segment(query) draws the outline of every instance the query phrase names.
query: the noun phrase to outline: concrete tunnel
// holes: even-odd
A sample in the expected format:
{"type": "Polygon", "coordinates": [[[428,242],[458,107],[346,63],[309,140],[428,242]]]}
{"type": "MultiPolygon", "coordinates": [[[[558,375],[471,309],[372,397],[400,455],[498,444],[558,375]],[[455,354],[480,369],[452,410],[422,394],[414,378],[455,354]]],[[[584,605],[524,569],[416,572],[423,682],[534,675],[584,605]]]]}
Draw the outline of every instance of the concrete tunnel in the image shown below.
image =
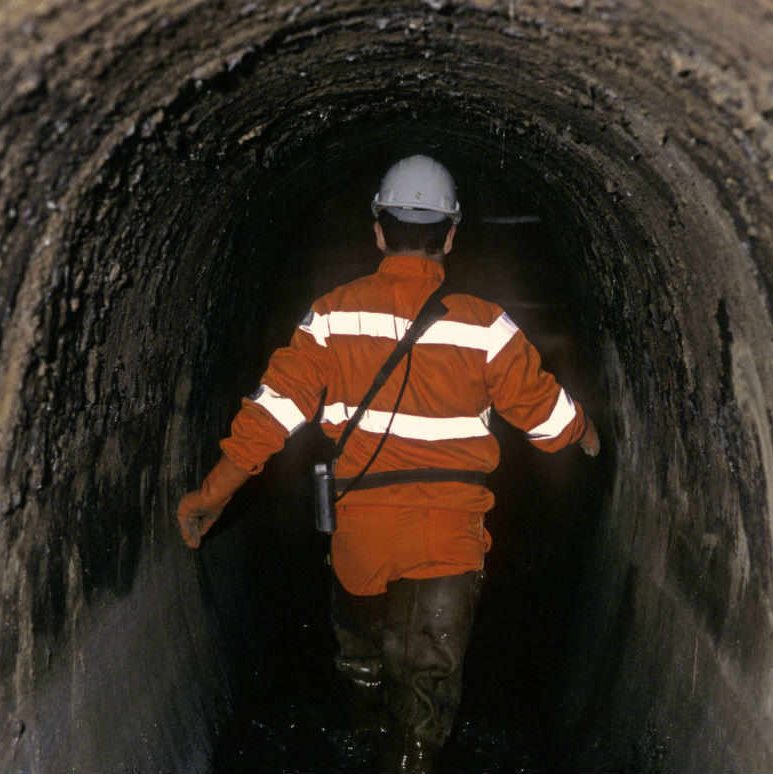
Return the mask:
{"type": "Polygon", "coordinates": [[[0,1],[0,597],[0,771],[5,773],[335,770],[334,703],[331,698],[323,542],[313,533],[307,474],[320,438],[303,432],[236,498],[200,554],[185,550],[173,525],[176,502],[214,460],[231,415],[315,295],[376,265],[367,205],[385,165],[406,152],[429,151],[455,171],[466,213],[450,273],[465,286],[503,304],[543,349],[546,361],[599,421],[605,453],[594,463],[568,450],[550,458],[531,452],[516,432],[497,424],[503,447],[488,582],[467,664],[467,690],[451,759],[466,770],[765,772],[773,771],[773,434],[773,4],[639,0],[310,0],[301,2],[229,0],[0,1]],[[502,218],[537,214],[540,223],[502,223],[502,218]]]}

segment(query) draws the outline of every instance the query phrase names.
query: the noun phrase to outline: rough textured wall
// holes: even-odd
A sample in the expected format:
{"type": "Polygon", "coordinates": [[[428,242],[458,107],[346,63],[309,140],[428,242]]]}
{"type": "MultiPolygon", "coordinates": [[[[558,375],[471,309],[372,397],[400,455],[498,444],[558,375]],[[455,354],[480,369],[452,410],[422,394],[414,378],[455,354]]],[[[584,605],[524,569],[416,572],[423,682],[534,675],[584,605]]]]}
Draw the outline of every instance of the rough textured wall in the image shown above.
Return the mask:
{"type": "Polygon", "coordinates": [[[2,770],[205,770],[211,735],[227,701],[218,626],[201,577],[207,564],[182,551],[170,524],[172,506],[186,482],[192,483],[228,410],[206,399],[233,353],[217,348],[218,337],[266,314],[249,303],[251,292],[277,303],[262,277],[260,248],[236,249],[231,235],[245,219],[259,223],[266,197],[277,213],[313,194],[296,185],[296,200],[271,183],[311,159],[324,143],[332,176],[336,161],[354,161],[395,122],[414,122],[445,155],[475,160],[525,180],[566,250],[566,267],[586,295],[582,334],[604,353],[608,436],[617,460],[615,485],[598,526],[597,557],[576,626],[578,660],[568,682],[561,720],[577,735],[578,760],[702,771],[763,771],[773,767],[773,631],[771,601],[773,293],[773,4],[596,0],[353,2],[0,1],[0,588],[2,607],[0,685],[2,770]]]}

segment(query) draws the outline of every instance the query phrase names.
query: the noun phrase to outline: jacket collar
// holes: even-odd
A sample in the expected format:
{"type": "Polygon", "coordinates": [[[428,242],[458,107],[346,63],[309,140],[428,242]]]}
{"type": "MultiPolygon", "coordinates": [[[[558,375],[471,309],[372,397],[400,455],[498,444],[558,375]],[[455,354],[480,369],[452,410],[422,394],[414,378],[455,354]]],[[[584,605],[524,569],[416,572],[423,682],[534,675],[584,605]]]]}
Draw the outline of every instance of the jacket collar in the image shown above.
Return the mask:
{"type": "Polygon", "coordinates": [[[442,263],[422,256],[407,254],[403,255],[391,255],[384,258],[379,265],[378,271],[381,272],[406,276],[413,276],[438,280],[442,282],[445,276],[445,271],[442,263]]]}

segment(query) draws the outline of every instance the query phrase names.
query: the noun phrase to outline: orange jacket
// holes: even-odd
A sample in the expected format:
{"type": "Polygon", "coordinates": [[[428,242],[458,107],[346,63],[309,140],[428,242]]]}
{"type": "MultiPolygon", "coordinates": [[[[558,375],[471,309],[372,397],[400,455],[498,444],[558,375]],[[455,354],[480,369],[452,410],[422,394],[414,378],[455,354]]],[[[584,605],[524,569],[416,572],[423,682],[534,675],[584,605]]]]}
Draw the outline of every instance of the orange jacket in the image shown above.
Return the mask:
{"type": "MultiPolygon", "coordinates": [[[[585,427],[584,411],[540,365],[540,355],[499,306],[469,295],[452,294],[443,298],[449,312],[424,333],[414,346],[409,381],[387,441],[369,472],[423,468],[449,468],[491,472],[499,463],[499,446],[486,423],[491,408],[526,434],[531,443],[545,451],[554,452],[582,438],[585,427]]],[[[234,463],[251,474],[259,473],[270,456],[282,448],[288,436],[316,415],[324,391],[321,420],[324,433],[336,440],[372,382],[375,375],[429,295],[441,284],[444,274],[441,264],[429,259],[409,255],[385,257],[376,273],[337,288],[316,301],[293,335],[290,345],[273,353],[259,389],[244,401],[232,424],[231,435],[220,443],[223,451],[234,463]]],[[[447,482],[403,484],[349,492],[340,502],[347,507],[389,505],[486,513],[494,504],[493,494],[485,487],[475,484],[447,482]]],[[[367,462],[389,421],[407,365],[404,358],[375,398],[348,442],[335,470],[340,478],[354,477],[367,462]]]]}

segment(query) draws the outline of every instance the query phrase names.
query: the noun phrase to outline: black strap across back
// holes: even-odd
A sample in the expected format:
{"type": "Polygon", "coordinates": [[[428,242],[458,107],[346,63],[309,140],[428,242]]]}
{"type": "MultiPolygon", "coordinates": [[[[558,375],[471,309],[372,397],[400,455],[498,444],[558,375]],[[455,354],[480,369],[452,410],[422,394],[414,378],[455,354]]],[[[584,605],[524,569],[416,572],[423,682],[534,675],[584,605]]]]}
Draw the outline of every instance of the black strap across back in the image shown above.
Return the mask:
{"type": "Polygon", "coordinates": [[[432,468],[389,471],[366,475],[385,442],[408,380],[410,369],[410,352],[415,342],[433,323],[443,317],[448,310],[441,299],[448,291],[442,283],[427,299],[413,322],[380,369],[359,405],[348,421],[333,451],[334,460],[340,456],[346,443],[373,399],[402,359],[409,356],[405,377],[386,430],[369,461],[356,476],[344,479],[336,479],[336,502],[349,491],[375,488],[397,484],[424,482],[458,482],[485,485],[487,475],[478,471],[432,468]]]}

